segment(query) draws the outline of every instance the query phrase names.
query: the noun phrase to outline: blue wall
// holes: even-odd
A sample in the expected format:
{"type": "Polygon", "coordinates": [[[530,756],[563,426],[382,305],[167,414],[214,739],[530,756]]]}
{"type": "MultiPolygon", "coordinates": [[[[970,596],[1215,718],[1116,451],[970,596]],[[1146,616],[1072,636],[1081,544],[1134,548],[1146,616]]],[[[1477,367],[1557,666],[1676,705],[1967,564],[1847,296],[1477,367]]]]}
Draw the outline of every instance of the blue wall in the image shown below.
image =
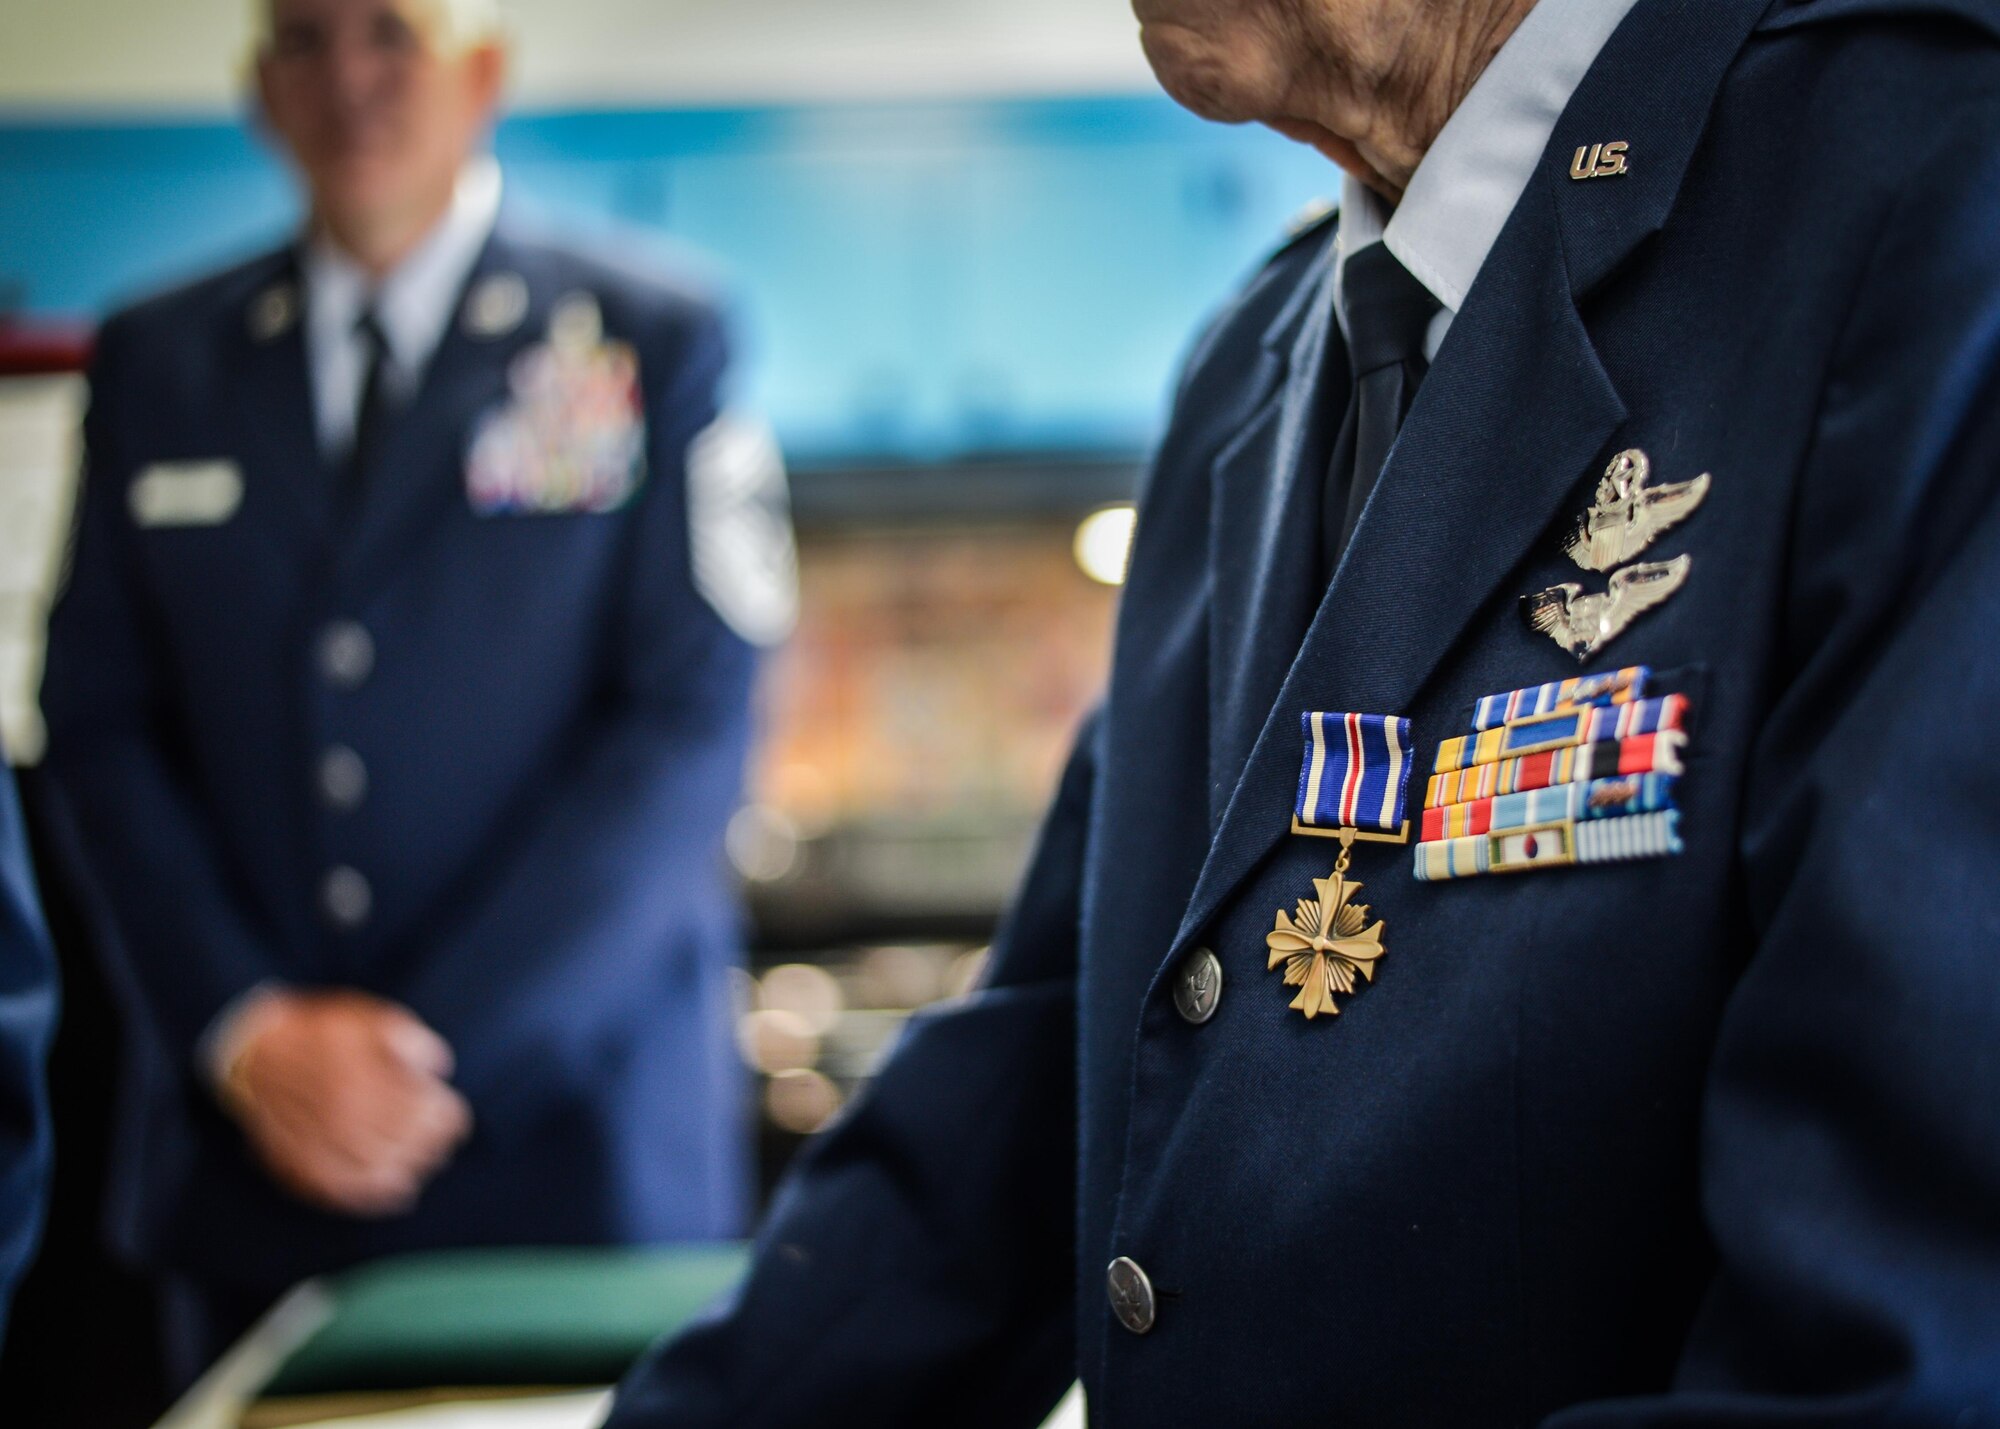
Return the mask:
{"type": "MultiPolygon", "coordinates": [[[[740,310],[747,394],[773,416],[798,461],[930,461],[1050,452],[1121,455],[1139,452],[1157,430],[1171,373],[1196,324],[1281,237],[1288,217],[1336,181],[1325,161],[1265,132],[1203,125],[1160,98],[1111,98],[683,111],[540,113],[509,118],[497,138],[516,210],[582,237],[667,256],[711,255],[740,310]]],[[[31,314],[95,315],[113,302],[277,240],[292,224],[294,207],[285,178],[256,138],[231,121],[75,123],[0,121],[0,281],[31,314]]]]}

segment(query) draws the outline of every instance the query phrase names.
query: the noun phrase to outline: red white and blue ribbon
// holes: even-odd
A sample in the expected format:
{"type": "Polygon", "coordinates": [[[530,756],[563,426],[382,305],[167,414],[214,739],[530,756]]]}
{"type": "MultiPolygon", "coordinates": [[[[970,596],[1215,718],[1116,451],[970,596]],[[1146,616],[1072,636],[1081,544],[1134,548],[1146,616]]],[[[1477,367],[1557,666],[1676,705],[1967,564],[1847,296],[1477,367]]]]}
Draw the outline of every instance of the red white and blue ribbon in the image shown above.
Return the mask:
{"type": "Polygon", "coordinates": [[[1306,712],[1302,717],[1304,752],[1296,809],[1298,825],[1317,830],[1351,829],[1388,834],[1401,833],[1406,817],[1407,788],[1412,766],[1409,720],[1400,717],[1349,713],[1306,712]]]}

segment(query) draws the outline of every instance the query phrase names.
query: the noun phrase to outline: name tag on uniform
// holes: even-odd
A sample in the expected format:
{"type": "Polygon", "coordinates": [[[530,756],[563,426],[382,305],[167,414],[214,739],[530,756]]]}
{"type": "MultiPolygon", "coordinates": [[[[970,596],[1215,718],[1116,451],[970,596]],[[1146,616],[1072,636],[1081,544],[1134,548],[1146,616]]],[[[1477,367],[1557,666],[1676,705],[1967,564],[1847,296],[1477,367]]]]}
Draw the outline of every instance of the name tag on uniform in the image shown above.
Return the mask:
{"type": "Polygon", "coordinates": [[[243,498],[243,481],[240,466],[226,459],[155,463],[142,469],[128,489],[128,505],[134,523],[142,528],[203,527],[225,524],[237,513],[243,498]]]}

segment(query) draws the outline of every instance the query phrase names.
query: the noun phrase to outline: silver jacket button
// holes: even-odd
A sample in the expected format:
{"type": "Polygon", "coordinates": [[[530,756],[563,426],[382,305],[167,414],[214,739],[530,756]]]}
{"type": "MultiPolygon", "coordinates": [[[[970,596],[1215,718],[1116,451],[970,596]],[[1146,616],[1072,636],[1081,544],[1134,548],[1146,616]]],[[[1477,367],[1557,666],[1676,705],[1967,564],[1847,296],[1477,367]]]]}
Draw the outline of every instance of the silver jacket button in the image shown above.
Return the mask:
{"type": "Polygon", "coordinates": [[[364,875],[350,866],[342,865],[330,869],[324,876],[321,886],[321,898],[324,914],[335,927],[344,931],[355,931],[365,925],[372,911],[373,899],[372,887],[364,875]]]}
{"type": "Polygon", "coordinates": [[[376,659],[376,646],[368,629],[357,621],[339,619],[322,628],[317,646],[317,661],[321,675],[328,685],[341,690],[354,690],[363,685],[373,673],[376,659]]]}
{"type": "Polygon", "coordinates": [[[337,812],[351,812],[359,808],[366,798],[368,783],[368,773],[365,763],[356,751],[344,745],[333,745],[324,750],[318,760],[317,785],[324,807],[337,812]]]}
{"type": "Polygon", "coordinates": [[[1207,947],[1198,947],[1187,955],[1176,970],[1172,983],[1173,998],[1177,1010],[1183,1019],[1192,1025],[1202,1025],[1212,1018],[1219,1004],[1222,987],[1222,966],[1216,954],[1207,947]]]}
{"type": "Polygon", "coordinates": [[[1110,1305],[1122,1326],[1135,1335],[1144,1335],[1153,1328],[1156,1318],[1156,1302],[1153,1288],[1144,1270],[1129,1257],[1120,1257],[1110,1263],[1107,1273],[1107,1286],[1110,1305]]]}

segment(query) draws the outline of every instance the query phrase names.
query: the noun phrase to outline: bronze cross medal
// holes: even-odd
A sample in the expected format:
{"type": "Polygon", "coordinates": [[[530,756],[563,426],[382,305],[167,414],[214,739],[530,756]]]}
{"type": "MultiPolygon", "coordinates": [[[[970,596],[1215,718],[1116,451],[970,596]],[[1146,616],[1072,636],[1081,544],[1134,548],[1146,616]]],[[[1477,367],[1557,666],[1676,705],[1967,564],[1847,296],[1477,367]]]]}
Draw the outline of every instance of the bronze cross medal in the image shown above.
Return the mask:
{"type": "Polygon", "coordinates": [[[1280,910],[1267,940],[1269,970],[1284,969],[1284,985],[1299,989],[1290,1006],[1309,1019],[1340,1013],[1334,994],[1353,994],[1359,978],[1374,981],[1376,963],[1384,954],[1382,919],[1370,920],[1368,905],[1353,901],[1364,885],[1347,877],[1356,842],[1407,843],[1411,827],[1403,815],[1411,766],[1410,721],[1399,717],[1311,712],[1302,717],[1305,754],[1292,830],[1295,834],[1338,839],[1342,847],[1330,876],[1313,880],[1317,898],[1300,898],[1293,913],[1280,910]]]}

